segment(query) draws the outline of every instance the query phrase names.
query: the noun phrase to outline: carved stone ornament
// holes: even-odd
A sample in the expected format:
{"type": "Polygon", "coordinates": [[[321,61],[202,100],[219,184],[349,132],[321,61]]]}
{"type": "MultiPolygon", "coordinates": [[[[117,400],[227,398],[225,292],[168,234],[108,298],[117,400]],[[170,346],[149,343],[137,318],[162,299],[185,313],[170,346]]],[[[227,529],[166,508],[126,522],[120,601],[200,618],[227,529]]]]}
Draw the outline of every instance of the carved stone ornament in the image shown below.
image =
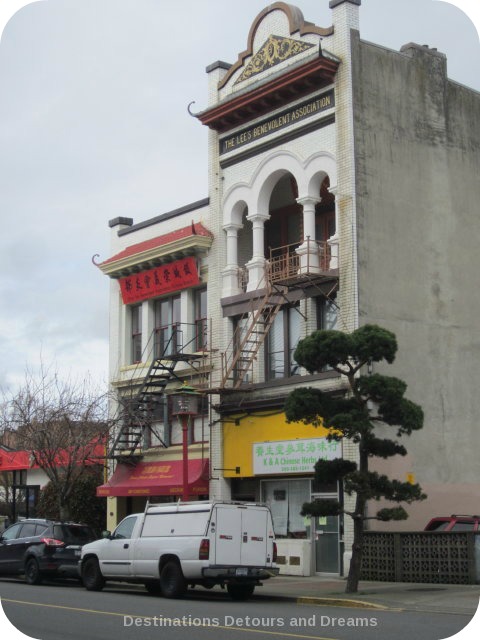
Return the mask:
{"type": "Polygon", "coordinates": [[[314,44],[306,43],[292,39],[271,35],[261,48],[253,57],[235,83],[241,82],[278,64],[310,48],[315,46],[314,44]]]}

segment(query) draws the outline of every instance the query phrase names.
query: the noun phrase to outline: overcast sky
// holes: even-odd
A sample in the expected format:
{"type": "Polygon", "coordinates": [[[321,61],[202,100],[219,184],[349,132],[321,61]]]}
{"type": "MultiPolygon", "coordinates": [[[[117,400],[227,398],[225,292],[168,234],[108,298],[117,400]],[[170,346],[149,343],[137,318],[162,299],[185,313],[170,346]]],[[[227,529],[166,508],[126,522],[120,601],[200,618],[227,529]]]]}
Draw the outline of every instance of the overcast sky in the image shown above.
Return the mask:
{"type": "MultiPolygon", "coordinates": [[[[207,196],[207,130],[187,113],[187,105],[195,100],[194,111],[206,107],[207,81],[205,67],[218,59],[232,63],[245,48],[249,27],[259,12],[270,3],[259,0],[75,0],[44,0],[22,7],[6,24],[0,39],[0,340],[0,387],[15,387],[27,367],[35,369],[39,362],[54,364],[60,372],[82,377],[88,372],[103,382],[107,377],[108,341],[108,280],[90,261],[95,253],[103,260],[109,256],[109,220],[117,216],[133,217],[135,223],[207,196]]],[[[480,43],[474,25],[462,11],[448,3],[434,0],[363,0],[360,10],[361,38],[395,49],[411,41],[436,47],[448,56],[449,77],[480,90],[480,43]]],[[[300,0],[294,3],[303,11],[305,19],[327,28],[332,23],[328,0],[300,0]]]]}

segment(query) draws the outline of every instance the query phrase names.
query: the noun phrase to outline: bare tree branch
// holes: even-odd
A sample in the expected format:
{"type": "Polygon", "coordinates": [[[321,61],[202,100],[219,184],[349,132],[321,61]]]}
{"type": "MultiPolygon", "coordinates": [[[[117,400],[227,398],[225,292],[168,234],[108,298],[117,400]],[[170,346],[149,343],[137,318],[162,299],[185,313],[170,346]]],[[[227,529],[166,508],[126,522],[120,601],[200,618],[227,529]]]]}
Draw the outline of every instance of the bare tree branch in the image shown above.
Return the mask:
{"type": "Polygon", "coordinates": [[[108,394],[96,388],[89,377],[82,380],[61,379],[56,371],[41,364],[38,375],[26,370],[24,382],[18,390],[8,396],[4,396],[1,406],[0,423],[0,430],[16,430],[18,448],[31,452],[32,461],[43,470],[55,488],[61,513],[66,513],[69,496],[76,481],[82,476],[89,465],[103,462],[104,449],[99,453],[115,420],[108,418],[108,394]]]}

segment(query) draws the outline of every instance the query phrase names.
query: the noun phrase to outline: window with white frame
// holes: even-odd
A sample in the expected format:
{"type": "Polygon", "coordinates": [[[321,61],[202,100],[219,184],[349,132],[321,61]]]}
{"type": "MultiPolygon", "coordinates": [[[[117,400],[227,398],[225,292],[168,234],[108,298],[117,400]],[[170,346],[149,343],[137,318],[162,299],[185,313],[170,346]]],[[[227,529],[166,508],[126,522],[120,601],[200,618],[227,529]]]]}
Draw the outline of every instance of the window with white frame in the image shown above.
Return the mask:
{"type": "Polygon", "coordinates": [[[275,319],[270,329],[266,343],[266,352],[265,356],[266,372],[266,380],[272,380],[294,376],[300,373],[298,364],[294,361],[293,355],[301,335],[302,321],[302,317],[295,306],[288,306],[280,310],[275,319]]]}
{"type": "Polygon", "coordinates": [[[207,314],[207,288],[203,288],[195,291],[195,346],[197,351],[201,351],[207,349],[208,345],[207,314]]]}
{"type": "Polygon", "coordinates": [[[139,363],[142,359],[142,305],[135,305],[130,308],[131,320],[131,363],[139,363]]]}
{"type": "Polygon", "coordinates": [[[337,330],[338,309],[335,298],[329,298],[321,296],[316,299],[317,303],[317,325],[320,330],[337,330]]]}
{"type": "Polygon", "coordinates": [[[145,446],[149,448],[163,446],[168,443],[168,435],[167,431],[168,427],[165,423],[166,404],[167,400],[165,395],[159,395],[157,396],[153,396],[148,407],[148,423],[150,428],[145,431],[145,446]]]}
{"type": "Polygon", "coordinates": [[[155,354],[158,359],[164,355],[170,355],[178,353],[181,349],[182,344],[181,337],[181,302],[180,294],[170,297],[157,300],[154,304],[154,315],[155,354]]]}
{"type": "MultiPolygon", "coordinates": [[[[270,381],[290,377],[301,374],[300,368],[294,359],[294,352],[302,335],[303,319],[296,306],[286,306],[280,310],[271,327],[266,341],[265,358],[266,380],[270,381]]],[[[338,309],[334,298],[329,298],[320,296],[316,298],[317,329],[332,330],[337,329],[337,313],[338,309]]]]}

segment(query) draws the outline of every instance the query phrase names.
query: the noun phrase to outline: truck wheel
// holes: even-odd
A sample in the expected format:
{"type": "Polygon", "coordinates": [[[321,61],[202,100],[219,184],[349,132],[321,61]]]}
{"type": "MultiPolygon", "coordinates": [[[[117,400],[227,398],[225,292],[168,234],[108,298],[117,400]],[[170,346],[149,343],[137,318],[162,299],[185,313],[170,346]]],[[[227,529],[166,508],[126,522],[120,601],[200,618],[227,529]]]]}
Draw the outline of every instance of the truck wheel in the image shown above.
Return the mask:
{"type": "Polygon", "coordinates": [[[160,572],[160,583],[162,595],[167,598],[178,598],[183,596],[188,588],[181,568],[177,561],[168,561],[160,572]]]}
{"type": "Polygon", "coordinates": [[[99,591],[103,589],[105,581],[101,573],[97,558],[89,557],[82,565],[82,580],[83,584],[87,590],[95,591],[99,591]]]}
{"type": "Polygon", "coordinates": [[[36,559],[31,556],[27,561],[25,565],[25,579],[28,584],[33,585],[39,585],[42,581],[42,577],[38,563],[36,559]]]}
{"type": "Polygon", "coordinates": [[[145,587],[149,594],[154,595],[161,595],[162,591],[159,581],[154,580],[145,582],[145,587]]]}
{"type": "Polygon", "coordinates": [[[253,595],[255,588],[255,584],[232,584],[227,584],[227,591],[230,596],[232,600],[239,601],[245,601],[253,595]]]}

